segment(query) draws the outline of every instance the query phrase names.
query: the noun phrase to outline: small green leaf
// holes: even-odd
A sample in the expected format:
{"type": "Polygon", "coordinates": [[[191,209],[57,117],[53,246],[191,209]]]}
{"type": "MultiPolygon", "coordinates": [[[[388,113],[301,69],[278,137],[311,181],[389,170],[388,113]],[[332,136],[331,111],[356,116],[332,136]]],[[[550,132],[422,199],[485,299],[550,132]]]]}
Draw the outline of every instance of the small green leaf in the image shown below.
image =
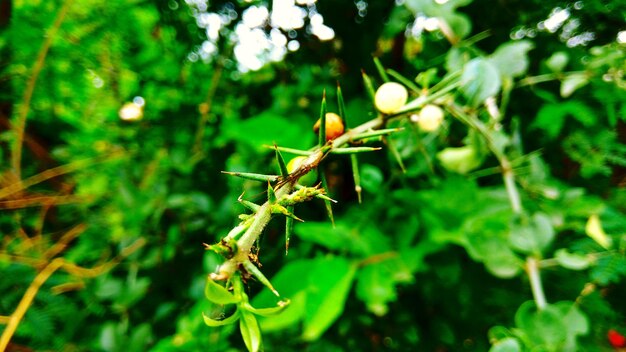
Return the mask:
{"type": "Polygon", "coordinates": [[[232,304],[236,303],[240,301],[240,299],[236,297],[224,287],[219,284],[213,280],[209,277],[206,284],[205,289],[205,296],[208,300],[217,304],[232,304]]]}
{"type": "Polygon", "coordinates": [[[587,256],[571,253],[566,249],[562,248],[555,252],[555,258],[558,263],[563,267],[572,270],[583,270],[589,267],[591,263],[591,261],[587,256]]]}
{"type": "Polygon", "coordinates": [[[468,100],[471,105],[475,107],[483,104],[486,99],[495,95],[500,91],[501,85],[501,80],[500,73],[493,63],[486,59],[480,58],[475,58],[470,61],[464,66],[461,81],[461,91],[468,100]]]}
{"type": "Polygon", "coordinates": [[[505,338],[494,343],[494,344],[489,350],[489,352],[521,352],[522,350],[519,340],[513,337],[507,337],[505,338]]]}
{"type": "Polygon", "coordinates": [[[241,311],[240,327],[241,333],[245,344],[249,352],[256,352],[261,350],[262,337],[257,320],[255,316],[252,312],[245,310],[241,311]]]}
{"type": "Polygon", "coordinates": [[[576,73],[568,75],[562,82],[560,89],[560,95],[565,98],[570,97],[577,89],[581,88],[589,83],[589,79],[585,73],[576,73]]]}
{"type": "Polygon", "coordinates": [[[204,312],[202,313],[204,322],[207,326],[214,327],[222,326],[232,324],[237,321],[240,317],[240,313],[238,309],[232,315],[227,318],[219,320],[213,319],[207,316],[204,312]]]}
{"type": "Polygon", "coordinates": [[[515,316],[516,325],[525,332],[532,344],[536,346],[541,346],[551,351],[559,351],[565,343],[567,338],[568,332],[567,328],[563,320],[563,314],[558,308],[552,305],[548,305],[543,310],[538,310],[534,301],[527,301],[520,306],[515,316]]]}
{"type": "Polygon", "coordinates": [[[527,254],[541,252],[552,242],[555,234],[550,218],[546,214],[537,212],[530,218],[521,218],[512,224],[509,239],[512,246],[516,249],[527,254]]]}
{"type": "Polygon", "coordinates": [[[552,71],[558,73],[563,71],[567,65],[568,61],[569,61],[569,57],[567,53],[563,51],[559,51],[552,54],[545,62],[547,67],[552,71]]]}
{"type": "Polygon", "coordinates": [[[528,55],[527,56],[528,51],[534,48],[534,44],[528,40],[521,40],[517,41],[511,41],[500,45],[494,53],[490,57],[491,63],[497,68],[501,75],[509,77],[517,77],[526,73],[529,64],[528,55]]]}
{"type": "Polygon", "coordinates": [[[268,200],[270,204],[273,204],[277,202],[277,198],[274,190],[270,183],[268,181],[268,186],[267,190],[268,200]]]}
{"type": "Polygon", "coordinates": [[[253,313],[253,314],[266,317],[276,315],[284,311],[288,306],[290,302],[288,299],[283,301],[279,301],[276,307],[262,308],[256,308],[248,303],[243,303],[242,308],[253,313]]]}
{"type": "Polygon", "coordinates": [[[343,310],[357,268],[345,259],[340,257],[332,258],[319,259],[311,269],[309,280],[309,286],[307,290],[306,309],[306,314],[304,320],[304,329],[302,337],[306,341],[313,341],[318,339],[335,321],[340,315],[343,310]]]}

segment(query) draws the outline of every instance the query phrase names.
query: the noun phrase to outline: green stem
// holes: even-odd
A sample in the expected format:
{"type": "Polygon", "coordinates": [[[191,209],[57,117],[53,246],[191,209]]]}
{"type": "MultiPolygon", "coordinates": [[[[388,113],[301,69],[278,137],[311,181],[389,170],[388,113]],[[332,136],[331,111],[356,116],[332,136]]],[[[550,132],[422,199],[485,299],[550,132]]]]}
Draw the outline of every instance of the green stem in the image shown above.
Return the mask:
{"type": "Polygon", "coordinates": [[[536,258],[532,257],[528,257],[526,263],[526,268],[530,283],[534,299],[537,306],[538,310],[543,310],[547,305],[547,301],[544,294],[543,287],[541,282],[539,266],[539,262],[536,258]]]}

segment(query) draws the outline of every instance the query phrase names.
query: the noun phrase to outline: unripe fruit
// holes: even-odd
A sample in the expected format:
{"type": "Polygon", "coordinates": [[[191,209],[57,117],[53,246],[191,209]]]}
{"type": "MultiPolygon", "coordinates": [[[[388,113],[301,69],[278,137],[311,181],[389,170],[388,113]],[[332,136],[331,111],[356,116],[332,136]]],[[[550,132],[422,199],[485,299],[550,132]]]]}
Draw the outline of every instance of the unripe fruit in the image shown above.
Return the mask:
{"type": "MultiPolygon", "coordinates": [[[[317,178],[317,169],[313,169],[298,180],[298,184],[299,183],[306,186],[312,186],[316,182],[317,178]]],[[[287,165],[287,172],[291,173],[300,167],[305,160],[306,162],[307,156],[297,156],[289,161],[287,165]]]]}
{"type": "Polygon", "coordinates": [[[402,107],[405,105],[408,99],[408,92],[404,86],[398,83],[392,82],[387,82],[380,86],[376,92],[375,97],[375,107],[381,112],[387,114],[391,114],[398,111],[402,107]]]}
{"type": "MultiPolygon", "coordinates": [[[[340,116],[334,113],[330,112],[325,114],[326,122],[326,141],[334,140],[336,138],[340,136],[344,133],[344,125],[342,120],[340,116]]],[[[318,119],[313,128],[316,133],[318,132],[321,124],[321,119],[318,119]]]]}
{"type": "Polygon", "coordinates": [[[423,107],[418,116],[417,123],[420,129],[426,132],[431,132],[437,130],[440,126],[443,120],[444,116],[444,111],[438,106],[429,104],[423,107]]]}

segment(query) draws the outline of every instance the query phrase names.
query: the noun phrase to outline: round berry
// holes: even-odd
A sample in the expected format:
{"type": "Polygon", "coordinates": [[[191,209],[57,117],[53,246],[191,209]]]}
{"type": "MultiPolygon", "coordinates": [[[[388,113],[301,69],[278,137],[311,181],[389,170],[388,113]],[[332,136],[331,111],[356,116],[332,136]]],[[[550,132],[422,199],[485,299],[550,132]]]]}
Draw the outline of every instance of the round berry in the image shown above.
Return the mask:
{"type": "Polygon", "coordinates": [[[418,116],[417,123],[419,128],[424,131],[429,132],[435,131],[440,127],[444,117],[444,111],[438,106],[429,104],[423,107],[418,116]]]}
{"type": "Polygon", "coordinates": [[[381,112],[387,114],[391,114],[396,112],[405,105],[408,99],[408,91],[403,85],[393,82],[387,82],[380,86],[376,92],[375,97],[375,107],[381,112]]]}
{"type": "MultiPolygon", "coordinates": [[[[330,112],[325,114],[326,122],[326,141],[333,140],[340,136],[344,133],[344,125],[342,120],[340,116],[332,112],[330,112]]],[[[316,133],[318,132],[320,127],[321,121],[318,119],[313,128],[316,133]]]]}

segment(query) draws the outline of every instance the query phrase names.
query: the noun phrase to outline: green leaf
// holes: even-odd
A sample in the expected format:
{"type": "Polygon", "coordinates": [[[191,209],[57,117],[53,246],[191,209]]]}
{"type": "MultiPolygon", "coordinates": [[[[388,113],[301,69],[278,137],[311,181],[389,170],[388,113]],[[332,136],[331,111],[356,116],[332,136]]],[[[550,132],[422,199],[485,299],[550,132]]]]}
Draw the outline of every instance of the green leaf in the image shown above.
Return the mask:
{"type": "Polygon", "coordinates": [[[587,268],[591,265],[591,260],[587,256],[571,253],[567,249],[561,248],[555,252],[555,258],[558,263],[563,267],[572,270],[583,270],[587,268]]]}
{"type": "MultiPolygon", "coordinates": [[[[259,323],[261,328],[264,332],[268,332],[281,330],[295,326],[301,321],[305,314],[306,293],[303,286],[300,288],[304,289],[295,294],[290,296],[290,304],[282,311],[278,317],[265,317],[261,316],[259,319],[259,323]]],[[[276,278],[273,279],[277,281],[276,278]]]]}
{"type": "Polygon", "coordinates": [[[586,73],[576,73],[567,75],[565,79],[562,81],[560,89],[560,95],[565,98],[570,97],[577,89],[581,88],[589,83],[589,79],[586,73]]]}
{"type": "Polygon", "coordinates": [[[224,287],[219,284],[210,278],[207,278],[207,282],[205,288],[205,297],[210,301],[217,304],[233,304],[238,302],[242,299],[236,297],[224,287]]]}
{"type": "Polygon", "coordinates": [[[384,180],[383,172],[377,167],[369,164],[363,164],[361,167],[360,173],[361,179],[360,177],[362,187],[366,190],[373,193],[377,192],[380,188],[384,180]]]}
{"type": "Polygon", "coordinates": [[[461,78],[461,91],[468,100],[471,105],[475,107],[480,105],[488,98],[495,95],[500,91],[501,83],[500,73],[493,63],[486,59],[480,58],[475,58],[470,61],[464,66],[461,78]]]}
{"type": "Polygon", "coordinates": [[[522,218],[517,220],[512,224],[509,238],[511,245],[518,251],[528,254],[542,252],[552,241],[555,234],[550,218],[546,214],[537,212],[531,218],[522,218]]]}
{"type": "Polygon", "coordinates": [[[240,313],[238,309],[232,315],[227,318],[219,320],[213,319],[209,317],[203,312],[203,316],[204,322],[207,326],[213,327],[222,326],[230,324],[232,324],[237,321],[240,317],[240,313]]]}
{"type": "Polygon", "coordinates": [[[386,314],[388,310],[387,303],[396,300],[395,280],[393,274],[386,263],[374,263],[366,266],[358,272],[357,277],[356,293],[358,298],[365,302],[368,310],[378,316],[382,316],[386,314]]]}
{"type": "Polygon", "coordinates": [[[242,305],[242,308],[253,313],[253,314],[266,317],[276,315],[284,311],[288,307],[290,302],[288,299],[284,301],[279,301],[277,306],[273,307],[263,308],[256,308],[251,305],[247,302],[242,305]]]}
{"type": "Polygon", "coordinates": [[[499,46],[495,52],[489,58],[490,62],[495,66],[502,76],[513,77],[517,77],[525,74],[528,68],[529,62],[527,52],[534,48],[534,44],[528,40],[513,41],[515,42],[510,41],[499,46]]]}
{"type": "Polygon", "coordinates": [[[552,71],[558,73],[563,71],[567,65],[569,59],[568,52],[560,51],[552,54],[545,62],[547,67],[552,71]]]}
{"type": "Polygon", "coordinates": [[[492,347],[489,350],[489,352],[522,352],[522,347],[518,339],[511,337],[507,337],[494,343],[492,347]]]}
{"type": "Polygon", "coordinates": [[[569,116],[573,117],[585,127],[590,127],[597,123],[596,113],[586,105],[579,101],[568,101],[566,102],[562,102],[544,105],[539,111],[535,120],[531,125],[532,128],[538,128],[544,130],[549,138],[554,139],[559,135],[565,123],[565,118],[569,116]]]}
{"type": "Polygon", "coordinates": [[[537,310],[536,306],[534,301],[527,301],[520,306],[515,316],[515,320],[517,327],[524,331],[534,346],[540,346],[552,351],[559,351],[565,344],[568,333],[567,327],[563,320],[564,316],[559,308],[549,305],[541,310],[537,310]]]}
{"type": "Polygon", "coordinates": [[[261,333],[259,328],[257,320],[254,314],[246,310],[242,310],[241,313],[240,325],[240,329],[243,339],[248,351],[252,352],[256,352],[260,350],[262,341],[261,333]]]}
{"type": "Polygon", "coordinates": [[[326,258],[317,260],[311,270],[307,292],[306,307],[304,321],[304,327],[302,338],[306,341],[313,341],[318,339],[335,321],[342,313],[356,271],[356,267],[344,258],[338,257],[333,258],[326,258]]]}

